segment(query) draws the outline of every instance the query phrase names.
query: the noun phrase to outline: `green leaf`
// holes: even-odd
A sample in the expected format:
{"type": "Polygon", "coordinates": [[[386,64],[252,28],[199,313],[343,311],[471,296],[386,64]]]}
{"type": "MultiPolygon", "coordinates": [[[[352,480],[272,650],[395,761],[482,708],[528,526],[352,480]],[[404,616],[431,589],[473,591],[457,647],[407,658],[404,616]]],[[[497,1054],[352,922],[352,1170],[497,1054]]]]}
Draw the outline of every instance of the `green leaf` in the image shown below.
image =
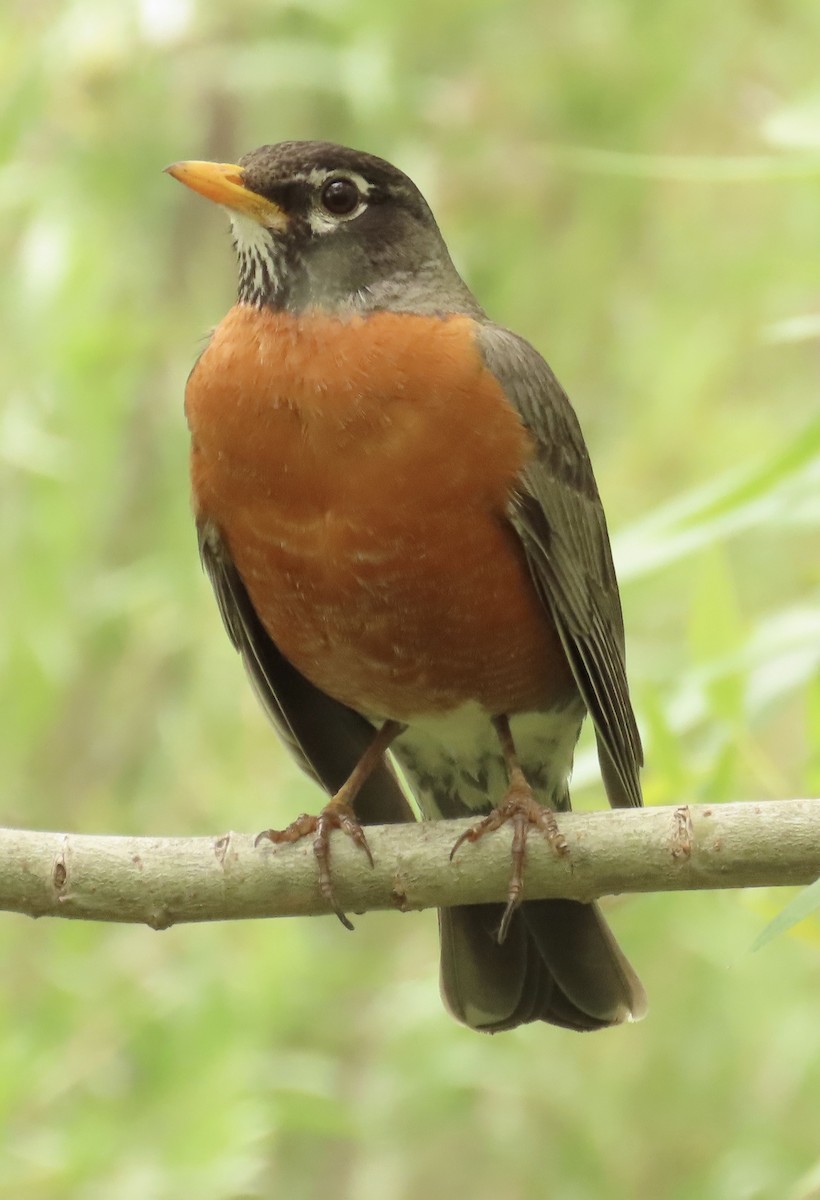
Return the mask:
{"type": "Polygon", "coordinates": [[[820,878],[799,893],[779,914],[768,923],[754,941],[750,949],[755,952],[795,925],[804,920],[820,909],[820,878]]]}
{"type": "Polygon", "coordinates": [[[712,712],[728,723],[736,723],[743,714],[745,679],[739,663],[731,661],[745,642],[745,633],[734,581],[724,552],[719,545],[704,554],[697,573],[689,620],[689,640],[694,660],[704,666],[728,660],[728,669],[710,675],[705,684],[712,712]]]}

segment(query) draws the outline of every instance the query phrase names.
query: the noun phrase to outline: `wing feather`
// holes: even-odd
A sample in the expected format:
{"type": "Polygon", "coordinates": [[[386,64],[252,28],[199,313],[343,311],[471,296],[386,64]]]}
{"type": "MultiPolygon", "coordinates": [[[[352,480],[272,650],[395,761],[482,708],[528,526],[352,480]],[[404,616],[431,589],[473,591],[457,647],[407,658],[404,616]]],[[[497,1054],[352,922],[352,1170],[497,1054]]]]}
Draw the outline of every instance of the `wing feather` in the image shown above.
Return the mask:
{"type": "Polygon", "coordinates": [[[641,742],[629,694],[625,664],[623,617],[605,517],[585,444],[575,413],[547,363],[525,340],[503,328],[488,323],[479,326],[479,344],[488,368],[494,373],[534,439],[536,450],[510,502],[509,519],[522,542],[537,591],[554,621],[576,681],[595,727],[603,778],[612,806],[639,806],[642,802],[639,774],[643,761],[641,742]]]}

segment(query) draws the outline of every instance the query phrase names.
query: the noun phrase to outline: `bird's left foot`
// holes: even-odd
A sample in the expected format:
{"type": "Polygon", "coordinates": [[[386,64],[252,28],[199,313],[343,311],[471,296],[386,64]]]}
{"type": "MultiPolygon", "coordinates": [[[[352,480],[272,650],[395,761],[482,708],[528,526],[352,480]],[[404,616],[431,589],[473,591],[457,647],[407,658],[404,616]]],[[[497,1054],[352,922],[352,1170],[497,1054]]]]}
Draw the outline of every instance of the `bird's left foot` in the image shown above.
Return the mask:
{"type": "Polygon", "coordinates": [[[451,861],[464,842],[474,843],[487,833],[495,831],[508,822],[512,822],[513,834],[511,853],[512,869],[509,885],[507,905],[498,932],[499,944],[505,940],[513,914],[522,902],[524,893],[524,872],[527,838],[531,828],[537,828],[547,839],[558,856],[565,857],[570,851],[565,837],[560,831],[553,811],[539,803],[522,773],[520,777],[513,780],[501,804],[462,834],[455,843],[450,854],[451,861]]]}
{"type": "Polygon", "coordinates": [[[336,829],[341,830],[365,853],[372,868],[373,858],[361,824],[354,811],[353,804],[361,789],[383,757],[393,740],[406,727],[396,720],[386,720],[364,752],[348,778],[318,815],[302,814],[283,830],[266,830],[257,835],[255,845],[266,839],[274,844],[293,843],[314,834],[313,849],[319,872],[319,888],[324,898],[346,928],[352,930],[354,927],[336,900],[332,883],[330,861],[330,833],[336,829]]]}
{"type": "Polygon", "coordinates": [[[266,839],[275,844],[293,843],[314,834],[313,849],[318,865],[320,891],[343,925],[351,931],[354,927],[337,902],[333,889],[330,866],[330,834],[335,829],[341,830],[365,853],[372,868],[373,858],[362,827],[351,805],[334,797],[318,815],[303,813],[283,830],[268,829],[257,834],[254,845],[266,839]]]}

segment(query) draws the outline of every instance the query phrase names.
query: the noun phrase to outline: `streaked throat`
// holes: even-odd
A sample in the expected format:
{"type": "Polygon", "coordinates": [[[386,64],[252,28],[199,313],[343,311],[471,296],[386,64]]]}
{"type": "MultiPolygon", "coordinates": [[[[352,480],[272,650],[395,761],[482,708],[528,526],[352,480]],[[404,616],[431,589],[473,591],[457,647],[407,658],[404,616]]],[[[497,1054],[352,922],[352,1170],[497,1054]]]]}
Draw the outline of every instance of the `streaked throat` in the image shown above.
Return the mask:
{"type": "Polygon", "coordinates": [[[273,231],[251,218],[235,211],[227,210],[230,217],[239,270],[238,303],[260,308],[267,306],[274,307],[284,307],[284,281],[287,277],[286,248],[284,240],[273,231]]]}

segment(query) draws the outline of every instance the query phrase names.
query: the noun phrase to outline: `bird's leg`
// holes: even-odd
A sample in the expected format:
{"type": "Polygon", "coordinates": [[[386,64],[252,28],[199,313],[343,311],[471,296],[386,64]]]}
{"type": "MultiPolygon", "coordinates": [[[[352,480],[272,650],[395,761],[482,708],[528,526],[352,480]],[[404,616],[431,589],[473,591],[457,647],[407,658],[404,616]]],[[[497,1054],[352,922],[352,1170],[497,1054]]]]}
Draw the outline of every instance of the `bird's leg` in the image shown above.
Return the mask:
{"type": "Polygon", "coordinates": [[[507,715],[493,717],[493,724],[498,735],[508,776],[508,788],[500,804],[460,836],[451,850],[451,860],[464,842],[475,842],[488,832],[494,831],[509,821],[513,827],[512,854],[512,870],[508,891],[508,900],[498,933],[498,943],[505,940],[513,914],[523,899],[526,842],[530,827],[536,827],[545,835],[556,853],[561,857],[569,853],[565,836],[560,832],[553,810],[538,801],[519,763],[507,715]]]}
{"type": "Polygon", "coordinates": [[[359,792],[383,757],[392,742],[407,726],[395,720],[386,720],[357,763],[347,780],[317,815],[303,813],[284,829],[279,831],[271,829],[262,832],[255,838],[255,846],[265,839],[277,844],[298,841],[314,833],[313,848],[319,871],[319,886],[322,894],[345,927],[352,930],[353,926],[336,901],[333,891],[330,868],[330,835],[333,829],[340,829],[366,854],[372,867],[373,858],[362,827],[355,813],[353,805],[359,792]]]}

